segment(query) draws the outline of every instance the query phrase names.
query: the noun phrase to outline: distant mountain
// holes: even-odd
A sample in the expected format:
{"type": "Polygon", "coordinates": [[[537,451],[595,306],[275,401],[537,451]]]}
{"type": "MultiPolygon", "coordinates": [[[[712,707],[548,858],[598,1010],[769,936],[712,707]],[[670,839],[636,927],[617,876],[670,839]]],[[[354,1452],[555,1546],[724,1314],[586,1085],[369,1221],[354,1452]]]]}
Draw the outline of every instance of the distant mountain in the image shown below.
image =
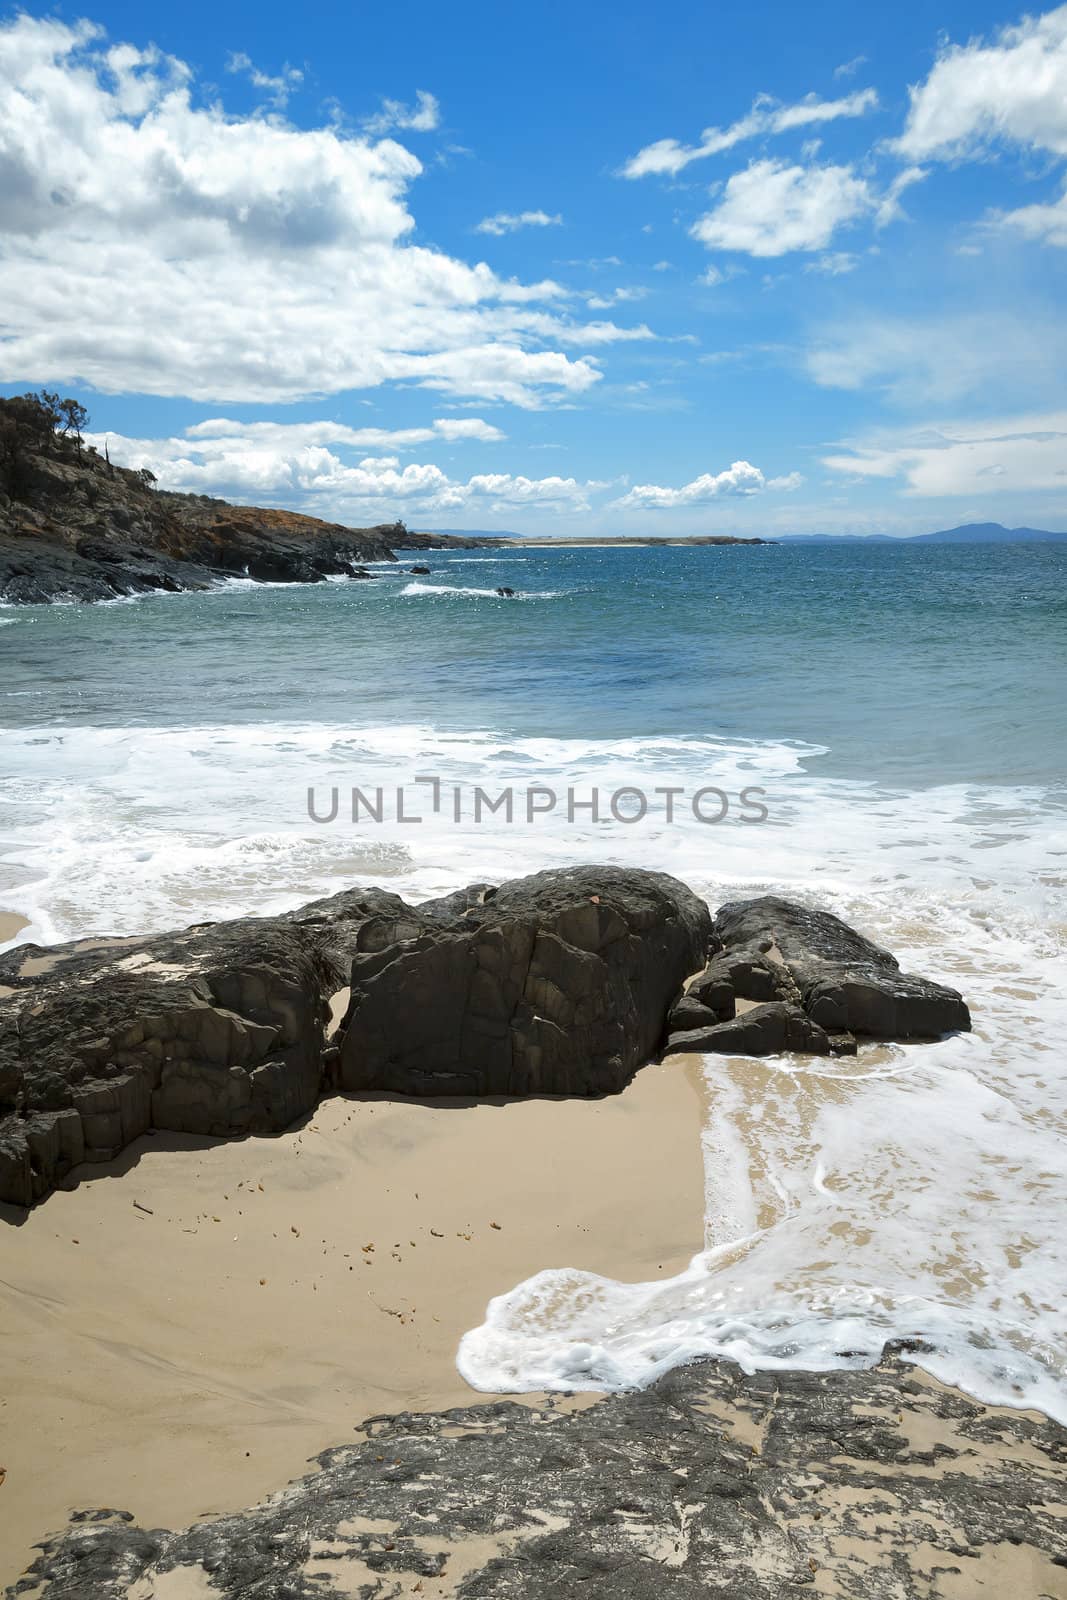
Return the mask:
{"type": "Polygon", "coordinates": [[[1067,541],[1067,532],[1043,530],[1021,527],[1010,529],[995,523],[966,524],[952,529],[912,537],[914,542],[946,544],[1048,542],[1067,541]]]}
{"type": "Polygon", "coordinates": [[[919,535],[896,537],[885,535],[833,535],[827,534],[777,535],[775,543],[800,542],[827,544],[896,544],[906,542],[934,544],[977,544],[984,543],[1007,544],[1034,542],[1067,542],[1067,532],[1040,530],[1023,527],[1010,529],[995,523],[976,523],[919,535]]]}

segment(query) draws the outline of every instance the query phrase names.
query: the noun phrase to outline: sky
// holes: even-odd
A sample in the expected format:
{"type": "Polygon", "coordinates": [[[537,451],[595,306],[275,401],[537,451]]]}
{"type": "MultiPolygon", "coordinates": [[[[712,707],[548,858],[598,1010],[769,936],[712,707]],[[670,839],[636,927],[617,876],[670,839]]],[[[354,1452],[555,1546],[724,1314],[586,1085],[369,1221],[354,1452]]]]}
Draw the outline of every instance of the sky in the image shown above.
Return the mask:
{"type": "Polygon", "coordinates": [[[525,534],[914,533],[980,520],[1067,530],[1067,7],[1029,14],[986,3],[811,4],[487,3],[203,4],[90,3],[90,10],[0,7],[0,393],[44,386],[80,396],[113,460],[155,471],[159,486],[296,509],[357,526],[403,518],[410,527],[516,530],[525,534]]]}

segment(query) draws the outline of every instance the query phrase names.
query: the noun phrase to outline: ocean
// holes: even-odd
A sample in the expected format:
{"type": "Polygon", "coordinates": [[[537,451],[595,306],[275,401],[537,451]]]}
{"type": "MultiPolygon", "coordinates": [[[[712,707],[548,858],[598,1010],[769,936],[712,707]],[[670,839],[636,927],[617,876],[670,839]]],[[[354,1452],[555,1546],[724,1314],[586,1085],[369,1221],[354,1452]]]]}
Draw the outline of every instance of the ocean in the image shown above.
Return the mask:
{"type": "Polygon", "coordinates": [[[889,1337],[912,1341],[912,1360],[988,1402],[1033,1405],[1067,1422],[1067,999],[1063,982],[1067,859],[1067,547],[949,547],[904,545],[438,551],[374,569],[376,581],[259,587],[238,579],[214,591],[103,604],[0,609],[0,906],[30,920],[20,940],[146,932],[235,914],[275,912],[353,884],[381,884],[413,900],[554,865],[606,860],[671,871],[712,903],[773,890],[837,911],[916,969],[961,988],[973,1009],[974,1033],[933,1044],[872,1047],[845,1061],[707,1059],[705,1249],[678,1278],[646,1284],[610,1282],[562,1260],[495,1299],[456,1353],[462,1375],[482,1390],[629,1387],[697,1354],[726,1354],[751,1369],[869,1364],[889,1337]]]}

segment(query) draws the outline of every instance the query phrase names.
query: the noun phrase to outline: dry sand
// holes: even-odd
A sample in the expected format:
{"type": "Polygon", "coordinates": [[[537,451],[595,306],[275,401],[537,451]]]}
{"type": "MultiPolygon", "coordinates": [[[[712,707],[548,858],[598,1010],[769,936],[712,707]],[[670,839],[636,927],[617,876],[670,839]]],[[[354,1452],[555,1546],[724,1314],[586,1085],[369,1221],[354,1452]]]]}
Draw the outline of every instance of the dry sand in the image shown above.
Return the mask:
{"type": "Polygon", "coordinates": [[[477,1399],[453,1366],[460,1335],[482,1321],[488,1300],[544,1267],[574,1265],[635,1282],[678,1272],[703,1244],[702,1081],[694,1064],[678,1057],[643,1070],[623,1094],[598,1101],[438,1102],[333,1099],[322,1104],[306,1126],[275,1138],[226,1143],[164,1135],[142,1138],[112,1165],[80,1168],[81,1183],[27,1214],[0,1206],[0,1272],[5,1308],[0,1340],[1,1582],[15,1578],[31,1558],[33,1541],[63,1525],[70,1510],[104,1505],[130,1510],[141,1523],[174,1527],[207,1513],[244,1507],[303,1472],[309,1455],[346,1440],[366,1417],[386,1411],[470,1403],[477,1399]]]}

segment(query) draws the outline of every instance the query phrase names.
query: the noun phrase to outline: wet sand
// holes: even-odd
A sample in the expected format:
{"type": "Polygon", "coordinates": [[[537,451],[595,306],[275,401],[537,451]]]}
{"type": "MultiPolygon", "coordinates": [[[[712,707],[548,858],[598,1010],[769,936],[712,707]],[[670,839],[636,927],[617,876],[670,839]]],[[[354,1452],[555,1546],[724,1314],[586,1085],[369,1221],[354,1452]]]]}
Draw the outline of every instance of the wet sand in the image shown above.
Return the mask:
{"type": "Polygon", "coordinates": [[[702,1083],[693,1063],[674,1058],[641,1071],[624,1094],[606,1099],[462,1103],[331,1099],[304,1126],[275,1138],[227,1143],[165,1135],[141,1138],[113,1164],[79,1169],[80,1183],[27,1214],[0,1206],[0,1272],[6,1303],[0,1346],[0,1466],[6,1469],[0,1530],[0,1582],[19,1576],[40,1536],[63,1527],[70,1510],[104,1505],[131,1511],[142,1525],[180,1526],[202,1514],[244,1507],[302,1473],[311,1454],[345,1441],[366,1417],[385,1411],[438,1408],[477,1400],[453,1366],[460,1335],[482,1321],[488,1300],[542,1268],[574,1265],[633,1282],[677,1273],[703,1244],[702,1083]]]}
{"type": "Polygon", "coordinates": [[[28,926],[28,920],[21,915],[0,909],[0,948],[14,939],[21,930],[28,926]]]}

